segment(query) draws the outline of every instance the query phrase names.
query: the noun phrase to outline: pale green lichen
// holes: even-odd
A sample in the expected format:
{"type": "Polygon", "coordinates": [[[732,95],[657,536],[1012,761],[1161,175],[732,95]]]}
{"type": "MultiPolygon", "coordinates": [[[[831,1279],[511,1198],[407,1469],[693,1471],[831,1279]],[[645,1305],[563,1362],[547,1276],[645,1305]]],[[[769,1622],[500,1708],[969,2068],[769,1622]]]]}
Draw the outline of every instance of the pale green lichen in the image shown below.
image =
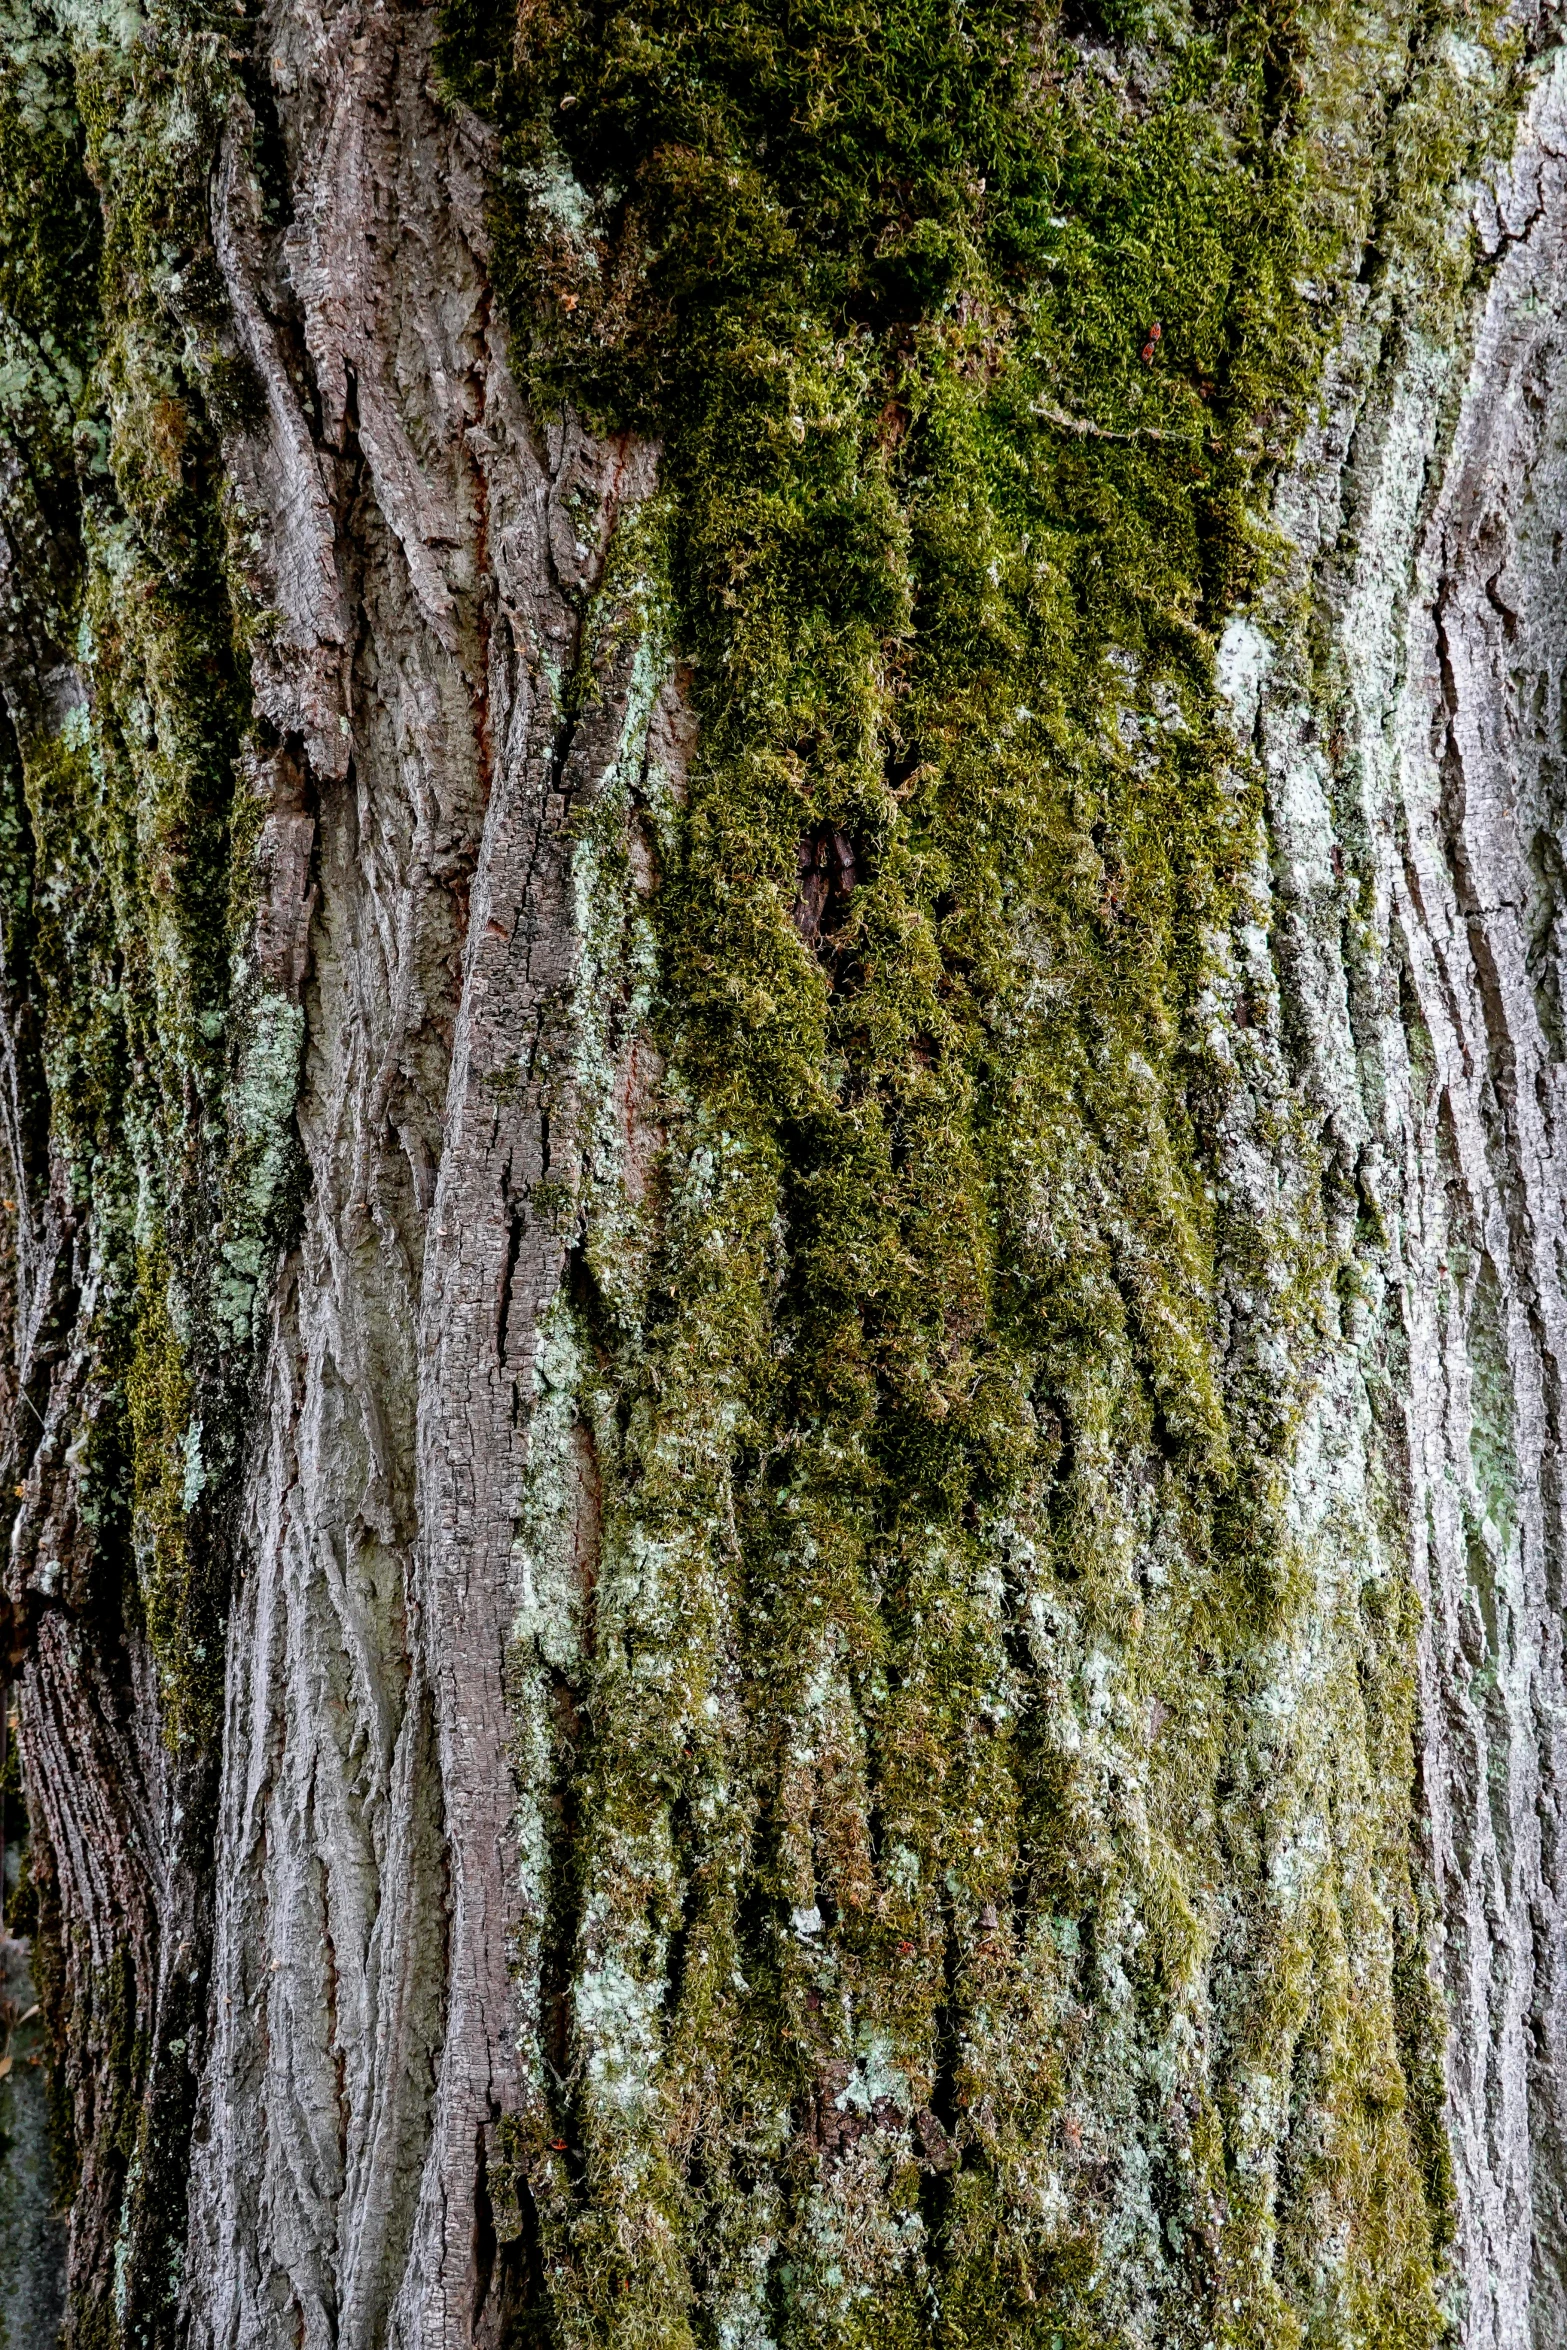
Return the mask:
{"type": "Polygon", "coordinates": [[[303,1007],[274,989],[259,990],[244,1025],[244,1039],[227,1095],[230,1153],[226,1170],[225,1213],[216,1248],[223,1269],[214,1278],[211,1311],[232,1345],[247,1352],[260,1344],[267,1303],[263,1278],[276,1247],[276,1212],[298,1158],[298,1145],[293,1122],[304,1052],[305,1018],[303,1007]]]}

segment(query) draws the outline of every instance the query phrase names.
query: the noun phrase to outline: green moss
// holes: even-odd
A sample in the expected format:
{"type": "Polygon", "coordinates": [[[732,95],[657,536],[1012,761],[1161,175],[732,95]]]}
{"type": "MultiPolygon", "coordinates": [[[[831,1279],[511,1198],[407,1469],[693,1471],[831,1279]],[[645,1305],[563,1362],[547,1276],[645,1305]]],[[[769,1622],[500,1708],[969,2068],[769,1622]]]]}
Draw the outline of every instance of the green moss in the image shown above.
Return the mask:
{"type": "Polygon", "coordinates": [[[190,1623],[193,1599],[200,1613],[200,1595],[192,1591],[188,1521],[206,1479],[187,1357],[171,1313],[169,1267],[160,1247],[142,1251],[134,1345],[126,1387],[131,1440],[138,1581],[147,1633],[162,1671],[166,1729],[173,1739],[188,1731],[192,1680],[205,1691],[220,1677],[221,1645],[212,1622],[190,1623]]]}
{"type": "MultiPolygon", "coordinates": [[[[256,810],[234,781],[249,716],[247,637],[260,623],[241,587],[236,620],[220,431],[244,411],[252,390],[234,368],[208,216],[210,167],[236,75],[234,12],[155,8],[149,20],[78,13],[64,32],[24,1],[0,20],[0,432],[22,441],[26,463],[6,514],[29,625],[80,678],[84,696],[67,715],[27,708],[17,722],[26,798],[3,842],[7,948],[39,1020],[40,1104],[79,1224],[78,1264],[89,1272],[75,1341],[90,1359],[76,1462],[83,1534],[73,1588],[53,1595],[80,1613],[83,1641],[144,1630],[153,1654],[186,1854],[199,1870],[221,1689],[232,1491],[253,1358],[256,1288],[290,1207],[301,1014],[264,988],[254,954],[256,810]]],[[[102,1981],[60,1957],[53,1998],[69,2068],[113,2082],[114,2111],[81,2105],[108,2196],[120,2181],[123,2308],[109,2295],[75,2316],[82,2339],[153,2338],[178,2299],[188,2138],[204,1988],[196,1978],[160,2006],[165,2046],[116,2037],[118,2005],[150,2000],[150,1986],[102,1981]],[[68,1980],[80,1994],[68,2013],[57,2003],[68,1980]]]]}
{"type": "Polygon", "coordinates": [[[494,249],[531,393],[662,441],[651,645],[678,647],[701,732],[678,811],[610,790],[583,835],[645,823],[659,841],[653,1003],[602,847],[585,894],[596,1016],[578,1068],[606,1097],[623,1039],[649,1020],[666,1067],[656,1194],[627,1218],[607,1148],[580,1201],[582,1269],[542,1391],[552,1413],[530,1550],[558,1601],[518,1626],[519,1773],[537,1824],[539,2042],[525,2198],[552,2340],[1435,2342],[1446,2213],[1435,2030],[1410,1862],[1413,1620],[1400,1601],[1365,1619],[1324,1535],[1291,1535],[1288,1471],[1339,1304],[1309,1138],[1239,1031],[1278,1023],[1243,955],[1263,841],[1257,787],[1214,700],[1213,641],[1272,559],[1256,514],[1301,421],[1366,240],[1412,314],[1436,319],[1470,275],[1441,193],[1516,103],[1513,60],[1482,22],[1416,12],[1372,26],[1352,10],[1099,11],[1079,35],[1017,8],[536,5],[447,8],[445,72],[500,127],[494,249]],[[1243,1117],[1279,1172],[1271,1216],[1235,1184],[1230,1134],[1243,1117]],[[584,1468],[589,1454],[600,1541],[590,1609],[568,1574],[584,1468]],[[1267,1723],[1309,1669],[1310,1754],[1281,1752],[1267,1723]]]}
{"type": "Polygon", "coordinates": [[[50,529],[69,528],[70,499],[61,475],[69,476],[71,430],[95,323],[94,283],[98,241],[97,211],[82,168],[82,139],[70,93],[65,46],[52,20],[23,2],[0,27],[0,429],[21,461],[50,529]]]}
{"type": "Polygon", "coordinates": [[[88,774],[76,779],[72,873],[91,876],[96,893],[73,966],[71,1010],[53,1024],[67,1043],[101,1002],[114,1008],[118,1099],[107,1084],[87,1094],[87,1121],[101,1136],[97,1218],[114,1250],[134,1456],[134,1539],[146,1625],[159,1666],[170,1737],[206,1739],[216,1722],[228,1569],[223,1514],[235,1466],[254,1340],[253,1301],[291,1178],[301,1017],[263,989],[254,961],[256,807],[234,779],[250,711],[244,623],[234,617],[218,428],[235,403],[222,369],[226,314],[208,226],[208,168],[234,77],[233,20],[194,12],[161,18],[157,40],[125,44],[83,36],[74,52],[75,88],[104,222],[99,296],[106,330],[78,436],[86,565],[78,650],[93,687],[88,774]]]}

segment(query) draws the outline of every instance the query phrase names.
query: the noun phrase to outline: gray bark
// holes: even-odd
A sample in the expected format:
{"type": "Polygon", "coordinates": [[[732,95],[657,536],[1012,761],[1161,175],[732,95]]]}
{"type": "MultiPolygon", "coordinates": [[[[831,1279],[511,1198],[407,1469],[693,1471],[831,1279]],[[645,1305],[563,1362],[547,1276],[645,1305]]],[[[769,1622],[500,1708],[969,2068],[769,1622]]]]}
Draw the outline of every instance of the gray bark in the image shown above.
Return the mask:
{"type": "Polygon", "coordinates": [[[529,1919],[516,1848],[505,1652],[521,1599],[514,1538],[541,1317],[563,1274],[561,1223],[530,1204],[546,1182],[576,1193],[574,1056],[581,1037],[571,824],[619,768],[640,781],[651,712],[632,685],[640,632],[596,662],[583,634],[616,525],[654,485],[651,451],[593,442],[568,422],[535,435],[517,402],[485,276],[482,142],[431,99],[430,18],[283,7],[270,25],[293,191],[294,223],[275,257],[238,220],[243,181],[226,178],[219,248],[235,313],[269,394],[266,436],[235,452],[235,473],[266,529],[264,598],[285,614],[257,698],[285,744],[268,779],[273,888],[262,931],[280,973],[308,970],[300,1124],[311,1180],[304,1232],[270,1316],[264,1408],[244,1500],[241,1583],[231,1619],[209,2068],[192,2218],[193,2337],[201,2342],[453,2345],[494,2338],[493,2252],[477,2202],[492,2127],[520,2102],[511,1968],[529,1919]],[[294,290],[324,415],[317,444],[269,317],[269,262],[294,290]],[[303,745],[319,798],[302,808],[294,743],[303,745]]]}
{"type": "Polygon", "coordinates": [[[1269,652],[1236,623],[1228,645],[1269,778],[1276,937],[1283,981],[1308,1040],[1307,1086],[1347,1188],[1384,1221],[1388,1243],[1364,1309],[1360,1375],[1325,1381],[1316,1434],[1296,1471],[1303,1514],[1367,1495],[1375,1382],[1393,1382],[1403,1521],[1423,1597],[1421,1778],[1438,1896],[1449,2020],[1448,2108],[1457,2168],[1465,2341],[1512,2350],[1567,2341],[1564,2098],[1567,2094],[1567,1945],[1560,1819],[1564,1761],[1562,1394],[1566,1204],[1561,1010],[1564,664],[1567,648],[1561,521],[1567,494],[1567,97],[1559,66],[1540,83],[1511,164],[1475,205],[1490,272],[1465,352],[1416,342],[1387,363],[1374,316],[1351,334],[1318,426],[1278,507],[1321,618],[1328,653],[1316,680],[1286,662],[1260,682],[1269,652]],[[1323,739],[1336,727],[1348,738],[1333,781],[1323,739]]]}

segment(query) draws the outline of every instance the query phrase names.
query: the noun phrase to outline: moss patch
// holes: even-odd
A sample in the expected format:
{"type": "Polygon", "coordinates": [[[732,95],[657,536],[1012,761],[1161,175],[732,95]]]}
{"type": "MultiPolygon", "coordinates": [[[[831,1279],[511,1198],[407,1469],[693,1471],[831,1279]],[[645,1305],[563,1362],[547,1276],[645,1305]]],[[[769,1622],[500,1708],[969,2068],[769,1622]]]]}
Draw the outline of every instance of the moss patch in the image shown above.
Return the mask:
{"type": "Polygon", "coordinates": [[[1451,303],[1470,266],[1438,197],[1513,103],[1512,59],[1478,18],[1365,23],[1352,9],[1096,10],[1071,23],[1010,8],[569,7],[447,10],[450,85],[499,123],[495,251],[531,394],[663,441],[656,623],[687,665],[700,738],[681,809],[644,815],[664,847],[652,913],[667,1155],[651,1224],[590,1183],[574,1285],[543,1356],[534,1558],[556,1601],[519,1627],[520,1771],[537,1832],[537,2119],[519,2128],[512,2187],[543,2339],[571,2342],[1435,2342],[1446,2211],[1435,2016],[1411,1866],[1414,1617],[1400,1568],[1378,1552],[1349,1574],[1288,1522],[1291,1456],[1339,1307],[1309,1141],[1280,1072],[1279,1009],[1262,936],[1261,806],[1213,692],[1216,633],[1269,565],[1262,511],[1365,251],[1423,305],[1451,303]],[[588,1482],[599,1534],[590,1605],[566,1556],[588,1482]],[[1243,1136],[1273,1170],[1267,1207],[1239,1176],[1243,1136]]]}
{"type": "MultiPolygon", "coordinates": [[[[85,1655],[118,1670],[121,1628],[149,1640],[176,1778],[174,1874],[207,1866],[231,1541],[228,1521],[254,1358],[255,1301],[292,1177],[301,1014],[263,986],[254,951],[256,813],[235,777],[250,721],[245,625],[235,620],[220,433],[240,394],[220,349],[228,325],[207,215],[213,159],[249,29],[232,8],[54,13],[20,0],[0,13],[0,433],[22,456],[4,491],[23,646],[4,668],[25,790],[3,840],[7,954],[36,1021],[41,1113],[50,1125],[54,1181],[77,1226],[74,1342],[90,1359],[75,1468],[73,1582],[46,1595],[76,1617],[85,1655]]],[[[72,2085],[99,2078],[114,2110],[79,2099],[106,2192],[97,2225],[118,2231],[114,2288],[77,2315],[83,2340],[162,2339],[178,2295],[191,2117],[205,1993],[198,1970],[164,1987],[161,2048],[122,2019],[152,2013],[153,1984],[94,1976],[84,1953],[60,1947],[46,1968],[72,2085]]]]}

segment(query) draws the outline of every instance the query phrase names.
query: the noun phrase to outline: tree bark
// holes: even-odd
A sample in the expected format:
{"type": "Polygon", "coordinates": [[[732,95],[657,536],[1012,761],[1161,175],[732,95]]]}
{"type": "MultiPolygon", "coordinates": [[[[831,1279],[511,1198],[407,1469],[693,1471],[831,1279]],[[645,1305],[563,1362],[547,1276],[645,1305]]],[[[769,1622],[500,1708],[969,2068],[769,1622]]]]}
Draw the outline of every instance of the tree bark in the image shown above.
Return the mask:
{"type": "Polygon", "coordinates": [[[31,1],[0,21],[0,752],[9,1359],[0,1392],[11,1531],[3,1620],[27,1807],[11,1802],[0,2210],[3,2341],[267,2346],[1030,2344],[1567,2344],[1567,1927],[1556,1821],[1567,1734],[1559,1366],[1567,1350],[1566,786],[1567,88],[1551,19],[981,14],[810,22],[765,8],[480,18],[379,1],[91,14],[31,1]]]}

